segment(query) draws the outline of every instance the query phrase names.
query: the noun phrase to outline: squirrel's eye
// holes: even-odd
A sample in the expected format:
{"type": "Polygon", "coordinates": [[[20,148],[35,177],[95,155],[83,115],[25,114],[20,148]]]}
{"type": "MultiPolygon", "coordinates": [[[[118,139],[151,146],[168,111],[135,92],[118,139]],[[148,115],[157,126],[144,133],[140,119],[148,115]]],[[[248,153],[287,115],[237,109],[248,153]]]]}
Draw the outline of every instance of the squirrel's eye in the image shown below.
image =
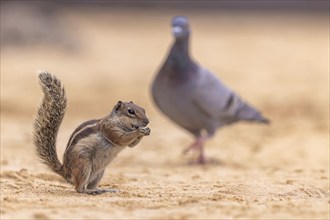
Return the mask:
{"type": "Polygon", "coordinates": [[[132,115],[135,115],[135,111],[132,109],[128,109],[128,113],[132,115]]]}

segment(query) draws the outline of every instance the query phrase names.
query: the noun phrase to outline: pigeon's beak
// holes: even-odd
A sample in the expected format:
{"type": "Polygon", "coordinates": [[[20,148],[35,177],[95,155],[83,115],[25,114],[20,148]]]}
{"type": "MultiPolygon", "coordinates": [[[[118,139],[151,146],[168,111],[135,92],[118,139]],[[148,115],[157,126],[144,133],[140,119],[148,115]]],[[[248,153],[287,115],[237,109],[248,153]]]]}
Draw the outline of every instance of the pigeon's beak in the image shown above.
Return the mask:
{"type": "Polygon", "coordinates": [[[183,29],[181,27],[177,26],[173,26],[172,28],[172,32],[175,37],[181,36],[183,32],[183,29]]]}

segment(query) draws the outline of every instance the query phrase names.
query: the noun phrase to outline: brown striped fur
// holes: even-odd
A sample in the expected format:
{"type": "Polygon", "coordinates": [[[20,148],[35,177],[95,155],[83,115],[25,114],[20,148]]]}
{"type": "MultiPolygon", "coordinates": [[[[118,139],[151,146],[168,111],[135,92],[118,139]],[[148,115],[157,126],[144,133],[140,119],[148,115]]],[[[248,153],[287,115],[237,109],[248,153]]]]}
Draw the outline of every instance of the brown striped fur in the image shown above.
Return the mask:
{"type": "Polygon", "coordinates": [[[133,147],[139,143],[143,137],[150,134],[150,129],[146,126],[149,122],[144,109],[136,105],[132,102],[125,102],[119,101],[114,107],[111,113],[100,119],[96,119],[87,121],[78,126],[73,132],[68,142],[63,159],[63,164],[58,160],[56,149],[56,139],[59,128],[65,113],[66,103],[66,98],[63,86],[59,80],[52,74],[45,72],[39,73],[40,83],[44,93],[44,97],[37,113],[34,125],[34,141],[38,157],[54,171],[65,178],[67,181],[75,186],[77,192],[89,194],[100,194],[106,192],[113,192],[113,190],[101,189],[96,188],[103,175],[106,167],[118,154],[125,146],[133,147]]]}

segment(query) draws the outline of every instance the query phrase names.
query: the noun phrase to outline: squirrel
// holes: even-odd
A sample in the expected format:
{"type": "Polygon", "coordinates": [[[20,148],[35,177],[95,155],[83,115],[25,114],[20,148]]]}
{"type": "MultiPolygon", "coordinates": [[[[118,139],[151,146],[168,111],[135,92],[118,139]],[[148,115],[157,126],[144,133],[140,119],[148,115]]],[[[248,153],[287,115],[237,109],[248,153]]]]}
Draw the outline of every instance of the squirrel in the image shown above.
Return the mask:
{"type": "Polygon", "coordinates": [[[82,193],[95,195],[107,192],[115,192],[118,190],[108,189],[98,189],[97,186],[103,175],[106,167],[117,155],[122,150],[127,146],[132,148],[139,143],[143,137],[150,134],[150,128],[146,127],[149,122],[144,109],[135,104],[131,101],[127,102],[118,101],[111,112],[103,118],[86,121],[76,128],[69,139],[63,158],[63,165],[59,160],[57,155],[56,144],[57,135],[67,107],[67,100],[64,87],[59,79],[55,76],[45,71],[39,73],[40,84],[44,94],[42,101],[38,109],[34,123],[33,140],[36,147],[36,152],[40,160],[45,164],[53,171],[66,179],[66,181],[73,185],[78,193],[82,193]]]}

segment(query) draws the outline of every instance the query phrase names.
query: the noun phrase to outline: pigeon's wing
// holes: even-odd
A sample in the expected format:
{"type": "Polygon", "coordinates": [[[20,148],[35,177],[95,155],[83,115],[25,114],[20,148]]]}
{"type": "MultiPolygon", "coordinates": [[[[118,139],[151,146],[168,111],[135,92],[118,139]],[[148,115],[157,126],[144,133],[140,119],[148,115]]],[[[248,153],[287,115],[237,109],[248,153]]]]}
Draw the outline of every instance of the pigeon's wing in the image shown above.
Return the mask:
{"type": "Polygon", "coordinates": [[[234,103],[235,98],[235,94],[227,87],[214,75],[205,69],[200,69],[200,76],[196,87],[194,91],[193,102],[197,108],[199,108],[203,114],[213,119],[216,119],[222,116],[230,115],[230,111],[229,111],[234,103]]]}
{"type": "Polygon", "coordinates": [[[197,87],[195,88],[193,101],[195,106],[200,109],[201,113],[214,120],[219,120],[223,124],[228,124],[240,120],[248,120],[266,122],[259,112],[249,105],[243,101],[240,97],[221,82],[217,77],[207,70],[203,69],[201,73],[199,81],[197,87]]]}

